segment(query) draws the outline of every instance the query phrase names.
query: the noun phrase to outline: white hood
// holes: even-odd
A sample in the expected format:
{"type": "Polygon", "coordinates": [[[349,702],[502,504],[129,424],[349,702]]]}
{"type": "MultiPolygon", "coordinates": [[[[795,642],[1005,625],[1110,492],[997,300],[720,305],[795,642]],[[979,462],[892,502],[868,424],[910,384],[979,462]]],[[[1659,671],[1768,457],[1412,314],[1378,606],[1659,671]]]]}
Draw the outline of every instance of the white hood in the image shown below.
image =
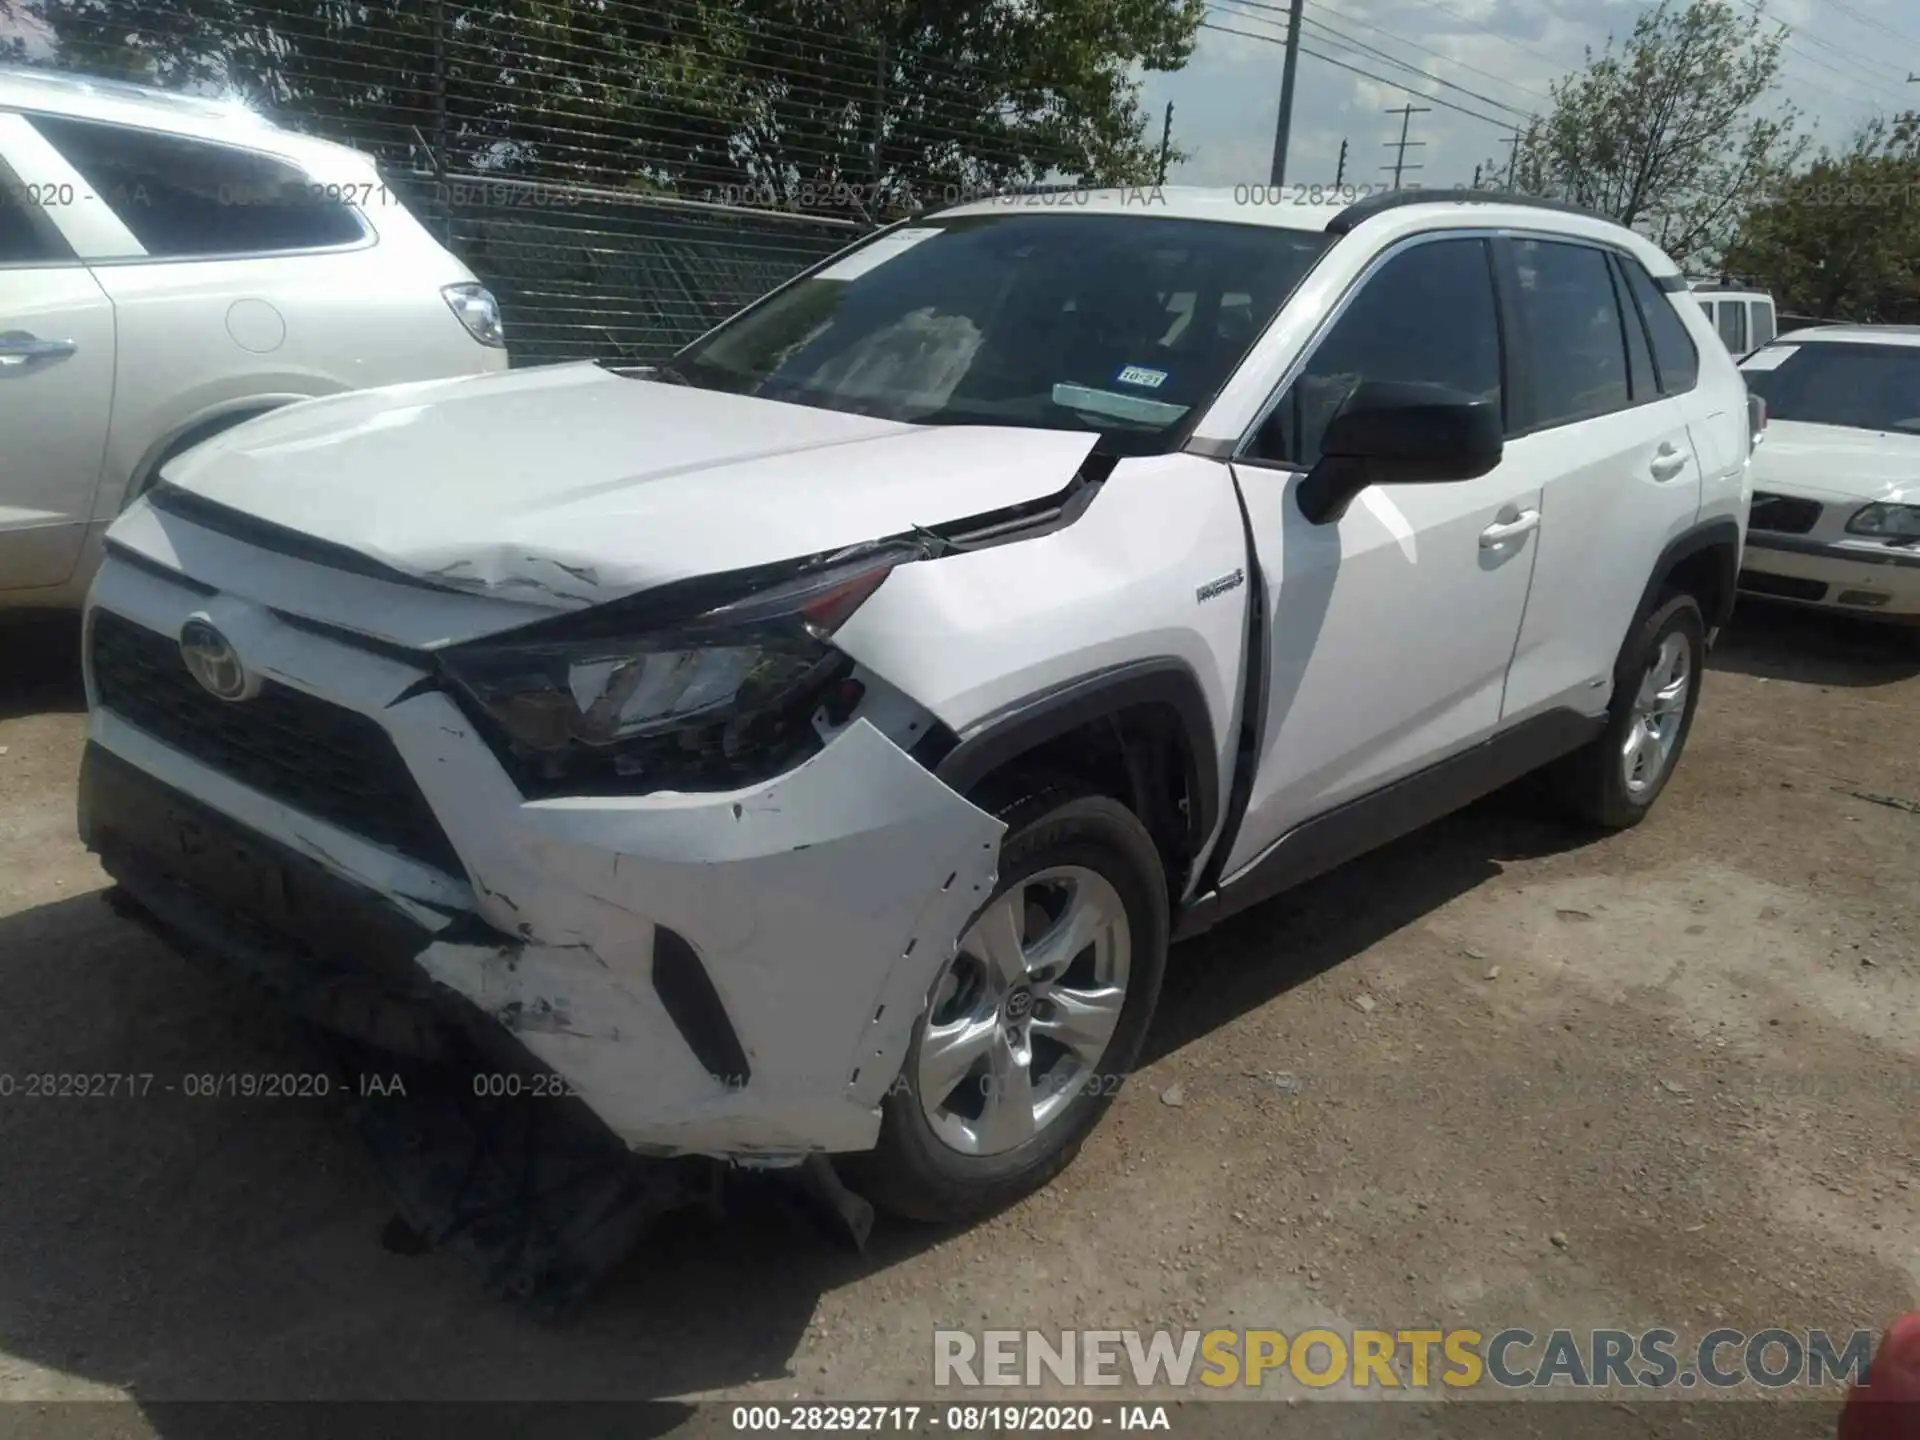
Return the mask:
{"type": "Polygon", "coordinates": [[[1920,503],[1920,436],[1771,419],[1751,463],[1754,486],[1763,491],[1854,500],[1920,503]]]}
{"type": "Polygon", "coordinates": [[[1039,500],[1065,489],[1097,440],[1092,433],[967,426],[918,426],[620,376],[591,364],[570,364],[366,391],[297,404],[235,428],[172,462],[163,478],[171,486],[449,587],[552,605],[586,606],[670,581],[796,558],[1039,500]]]}

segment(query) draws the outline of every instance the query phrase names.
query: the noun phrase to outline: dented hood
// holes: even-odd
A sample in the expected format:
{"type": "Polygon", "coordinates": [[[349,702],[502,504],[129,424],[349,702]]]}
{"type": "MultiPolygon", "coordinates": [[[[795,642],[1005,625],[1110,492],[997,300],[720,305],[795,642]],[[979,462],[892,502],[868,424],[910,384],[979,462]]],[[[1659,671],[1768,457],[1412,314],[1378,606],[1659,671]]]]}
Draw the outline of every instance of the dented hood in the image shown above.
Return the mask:
{"type": "Polygon", "coordinates": [[[300,403],[230,430],[169,464],[162,478],[175,489],[354,552],[391,569],[452,588],[564,608],[593,604],[671,581],[800,557],[1044,499],[1066,487],[1098,438],[1091,433],[969,426],[919,426],[621,376],[592,364],[570,364],[366,391],[300,403]]]}

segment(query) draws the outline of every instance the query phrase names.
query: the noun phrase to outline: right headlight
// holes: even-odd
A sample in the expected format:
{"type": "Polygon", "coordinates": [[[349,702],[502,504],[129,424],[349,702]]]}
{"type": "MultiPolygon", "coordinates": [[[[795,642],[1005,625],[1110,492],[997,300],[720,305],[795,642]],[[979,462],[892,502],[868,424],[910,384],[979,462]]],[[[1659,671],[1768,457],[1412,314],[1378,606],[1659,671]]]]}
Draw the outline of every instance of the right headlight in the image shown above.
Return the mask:
{"type": "Polygon", "coordinates": [[[538,636],[510,636],[453,647],[440,657],[446,674],[480,718],[524,789],[535,795],[642,792],[654,789],[708,790],[737,788],[780,773],[819,747],[818,716],[840,725],[862,697],[850,660],[828,642],[835,631],[903,560],[920,558],[918,550],[902,547],[820,566],[795,578],[668,625],[625,631],[616,611],[593,611],[542,627],[538,636]]]}
{"type": "Polygon", "coordinates": [[[1920,538],[1920,506],[1876,502],[1863,507],[1847,522],[1846,529],[1850,534],[1897,540],[1920,538]]]}

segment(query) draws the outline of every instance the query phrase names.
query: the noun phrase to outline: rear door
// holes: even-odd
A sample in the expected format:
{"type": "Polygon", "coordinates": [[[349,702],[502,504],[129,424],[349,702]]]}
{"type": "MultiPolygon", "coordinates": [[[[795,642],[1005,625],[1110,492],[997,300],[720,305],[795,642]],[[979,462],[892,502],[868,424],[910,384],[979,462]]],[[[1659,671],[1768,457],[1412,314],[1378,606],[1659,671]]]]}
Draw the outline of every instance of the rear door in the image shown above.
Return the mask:
{"type": "Polygon", "coordinates": [[[0,591],[30,590],[62,584],[72,575],[91,520],[112,404],[115,360],[115,318],[111,302],[64,238],[58,220],[62,207],[83,204],[67,179],[32,166],[31,154],[14,144],[16,115],[0,114],[0,438],[0,591]]]}
{"type": "Polygon", "coordinates": [[[1527,432],[1509,443],[1509,453],[1544,478],[1538,566],[1501,713],[1507,722],[1559,707],[1597,715],[1610,699],[1614,662],[1666,544],[1692,525],[1700,510],[1702,470],[1691,439],[1684,390],[1663,390],[1649,334],[1621,264],[1638,264],[1594,243],[1517,238],[1502,243],[1524,348],[1525,389],[1517,396],[1527,432]]]}

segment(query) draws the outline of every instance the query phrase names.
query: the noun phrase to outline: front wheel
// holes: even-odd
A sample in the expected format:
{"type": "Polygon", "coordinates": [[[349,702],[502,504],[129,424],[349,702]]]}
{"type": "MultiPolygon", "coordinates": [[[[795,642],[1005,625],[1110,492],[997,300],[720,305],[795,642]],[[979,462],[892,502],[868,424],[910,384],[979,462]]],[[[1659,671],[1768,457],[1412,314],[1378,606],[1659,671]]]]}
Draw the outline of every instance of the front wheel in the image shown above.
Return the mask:
{"type": "Polygon", "coordinates": [[[850,1179],[878,1205],[906,1218],[940,1222],[980,1218],[1043,1186],[1069,1164],[1137,1060],[1160,990],[1169,938],[1169,908],[1164,870],[1147,831],[1130,811],[1112,799],[1047,788],[1001,810],[1008,826],[995,893],[972,921],[934,983],[899,1077],[884,1102],[877,1149],[847,1162],[850,1179]]]}
{"type": "Polygon", "coordinates": [[[1563,793],[1570,810],[1580,819],[1608,829],[1627,829],[1647,815],[1677,766],[1694,718],[1706,654],[1704,618],[1697,601],[1689,594],[1670,595],[1637,625],[1618,658],[1607,727],[1599,737],[1567,760],[1562,771],[1563,793]]]}

